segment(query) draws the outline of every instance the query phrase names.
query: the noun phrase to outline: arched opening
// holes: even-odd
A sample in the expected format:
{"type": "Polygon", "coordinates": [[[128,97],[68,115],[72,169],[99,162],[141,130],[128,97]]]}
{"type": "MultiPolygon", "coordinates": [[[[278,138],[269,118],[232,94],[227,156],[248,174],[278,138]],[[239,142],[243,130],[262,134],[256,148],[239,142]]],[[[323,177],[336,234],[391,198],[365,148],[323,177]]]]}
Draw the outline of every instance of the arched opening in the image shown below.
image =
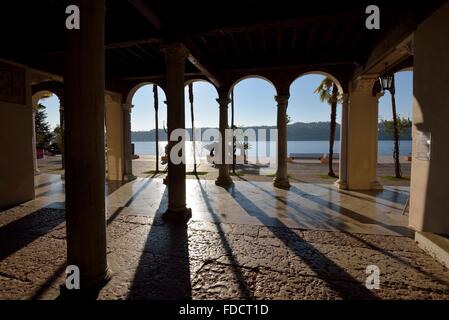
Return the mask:
{"type": "Polygon", "coordinates": [[[132,89],[127,98],[127,102],[132,105],[131,114],[131,139],[133,146],[133,174],[136,176],[147,176],[156,174],[159,171],[165,171],[166,165],[165,158],[165,147],[167,143],[167,135],[166,131],[167,125],[167,110],[165,102],[166,98],[164,90],[158,85],[151,83],[145,83],[139,85],[132,89]]]}
{"type": "Polygon", "coordinates": [[[340,145],[341,105],[343,97],[343,88],[339,80],[334,76],[328,73],[320,71],[315,71],[302,74],[293,81],[290,86],[290,96],[288,110],[288,143],[287,147],[288,157],[288,169],[290,178],[293,182],[298,181],[314,183],[333,183],[338,179],[339,171],[340,145]]]}
{"type": "Polygon", "coordinates": [[[277,89],[273,82],[264,77],[256,75],[248,75],[236,81],[231,88],[230,93],[231,103],[228,110],[229,114],[229,127],[240,130],[243,135],[236,138],[234,146],[235,154],[234,164],[231,166],[232,174],[238,176],[245,176],[245,179],[254,179],[258,180],[262,179],[267,181],[271,181],[275,173],[274,158],[276,152],[270,148],[275,148],[275,142],[271,143],[272,136],[270,130],[276,129],[277,123],[277,113],[275,97],[277,96],[277,89]]]}
{"type": "Polygon", "coordinates": [[[185,91],[185,127],[188,131],[190,136],[190,141],[186,141],[186,165],[187,177],[198,176],[202,176],[207,178],[210,174],[214,172],[213,164],[210,160],[211,147],[211,142],[206,136],[208,129],[213,129],[218,128],[219,120],[219,110],[217,101],[218,93],[215,86],[209,82],[204,80],[198,80],[194,79],[186,82],[185,91]]]}
{"type": "Polygon", "coordinates": [[[36,174],[45,173],[63,175],[62,155],[63,151],[63,133],[61,129],[61,124],[63,117],[63,110],[61,110],[60,100],[57,94],[46,90],[34,93],[32,97],[33,111],[34,138],[35,148],[35,172],[36,174]]]}
{"type": "Polygon", "coordinates": [[[413,71],[410,67],[394,73],[394,86],[393,90],[384,90],[379,100],[378,127],[378,151],[377,158],[378,166],[377,175],[382,185],[410,186],[412,146],[412,133],[411,135],[412,119],[413,85],[413,71]],[[395,121],[396,123],[398,138],[398,164],[396,164],[395,155],[395,121]]]}

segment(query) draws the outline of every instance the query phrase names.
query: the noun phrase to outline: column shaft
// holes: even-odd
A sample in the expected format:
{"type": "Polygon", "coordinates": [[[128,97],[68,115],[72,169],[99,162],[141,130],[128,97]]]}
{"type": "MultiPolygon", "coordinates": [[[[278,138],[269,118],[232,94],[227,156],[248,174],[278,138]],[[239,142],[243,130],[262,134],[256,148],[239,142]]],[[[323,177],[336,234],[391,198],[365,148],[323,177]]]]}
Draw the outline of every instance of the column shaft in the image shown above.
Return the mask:
{"type": "Polygon", "coordinates": [[[221,151],[217,153],[221,156],[221,164],[219,164],[219,175],[216,181],[215,180],[216,185],[224,187],[229,187],[233,182],[230,176],[229,171],[229,165],[226,160],[229,152],[229,148],[226,144],[226,129],[228,129],[228,106],[231,101],[226,95],[221,95],[223,96],[216,100],[219,104],[219,129],[221,137],[221,151]]]}
{"type": "Polygon", "coordinates": [[[33,129],[32,136],[32,145],[33,149],[32,150],[33,158],[33,162],[34,174],[37,174],[39,171],[37,162],[37,158],[36,143],[37,145],[36,138],[36,131],[35,120],[36,112],[36,108],[33,104],[32,117],[32,131],[33,129]]]}
{"type": "Polygon", "coordinates": [[[185,112],[184,89],[184,74],[186,51],[180,44],[169,44],[164,47],[166,70],[167,106],[167,115],[168,141],[168,151],[169,155],[167,180],[168,184],[168,210],[164,213],[164,218],[169,219],[184,220],[189,218],[191,214],[190,210],[186,206],[186,173],[185,154],[182,154],[183,161],[179,163],[175,163],[170,154],[174,145],[180,146],[185,153],[185,145],[184,140],[180,141],[170,141],[171,134],[177,129],[185,129],[185,112]]]}
{"type": "Polygon", "coordinates": [[[288,155],[287,148],[287,110],[289,95],[284,95],[282,96],[276,96],[275,99],[277,103],[277,128],[278,132],[277,151],[277,167],[276,176],[274,180],[274,186],[280,188],[285,189],[289,189],[290,187],[287,170],[287,159],[288,155]]]}
{"type": "Polygon", "coordinates": [[[132,149],[131,126],[131,111],[133,106],[130,104],[122,104],[123,114],[123,138],[124,164],[124,168],[123,181],[131,181],[137,178],[133,175],[132,168],[132,149]]]}
{"type": "Polygon", "coordinates": [[[349,112],[348,108],[349,98],[348,94],[343,94],[342,109],[342,114],[340,130],[340,144],[339,175],[339,179],[336,183],[336,186],[341,189],[348,189],[347,180],[347,172],[348,150],[348,130],[349,112]]]}
{"type": "Polygon", "coordinates": [[[352,83],[348,113],[348,135],[350,138],[347,145],[347,181],[348,189],[353,190],[361,190],[382,189],[381,185],[377,181],[377,155],[378,133],[378,96],[373,95],[372,91],[374,83],[378,79],[373,77],[367,77],[358,79],[352,83]]]}
{"type": "Polygon", "coordinates": [[[80,7],[81,15],[81,30],[66,30],[66,42],[64,67],[65,121],[65,131],[66,181],[65,185],[66,199],[67,253],[67,264],[79,266],[80,271],[81,289],[95,288],[104,284],[109,278],[109,272],[106,254],[105,178],[105,138],[104,134],[105,100],[104,22],[105,14],[105,1],[78,0],[73,2],[80,7]]]}
{"type": "Polygon", "coordinates": [[[65,166],[65,162],[64,145],[64,107],[63,102],[60,98],[60,107],[59,111],[60,115],[60,125],[61,143],[61,159],[62,167],[64,170],[65,166]]]}

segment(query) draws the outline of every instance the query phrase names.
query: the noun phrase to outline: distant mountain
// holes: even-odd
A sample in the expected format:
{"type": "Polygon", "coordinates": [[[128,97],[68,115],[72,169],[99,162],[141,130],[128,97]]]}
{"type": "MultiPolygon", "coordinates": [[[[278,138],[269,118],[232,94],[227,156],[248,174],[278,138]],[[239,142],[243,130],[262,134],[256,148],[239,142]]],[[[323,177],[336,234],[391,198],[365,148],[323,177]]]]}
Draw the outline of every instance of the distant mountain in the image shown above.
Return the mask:
{"type": "MultiPolygon", "coordinates": [[[[298,122],[287,125],[288,141],[328,141],[330,133],[330,122],[313,122],[309,123],[298,122]]],[[[150,131],[140,131],[132,132],[132,141],[138,142],[141,141],[155,141],[155,131],[154,129],[150,131]]],[[[378,138],[380,140],[392,140],[392,135],[388,133],[380,122],[378,126],[379,131],[378,138]]],[[[411,140],[411,129],[407,129],[401,136],[401,140],[411,140]]],[[[167,141],[167,135],[163,129],[159,129],[159,141],[167,141]]],[[[275,129],[275,126],[258,126],[256,127],[244,127],[243,129],[253,128],[254,129],[275,129]]],[[[340,135],[340,126],[338,123],[336,129],[335,139],[339,141],[340,135]]],[[[203,131],[211,128],[202,128],[203,131]]],[[[191,129],[187,129],[189,132],[191,135],[191,129]]]]}

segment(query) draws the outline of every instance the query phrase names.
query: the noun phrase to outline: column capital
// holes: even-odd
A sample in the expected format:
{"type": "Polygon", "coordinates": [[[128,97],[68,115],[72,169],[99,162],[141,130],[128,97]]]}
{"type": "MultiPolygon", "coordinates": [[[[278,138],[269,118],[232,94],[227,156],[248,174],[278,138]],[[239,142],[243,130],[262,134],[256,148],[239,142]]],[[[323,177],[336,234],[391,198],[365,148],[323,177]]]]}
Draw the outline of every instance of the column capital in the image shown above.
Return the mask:
{"type": "Polygon", "coordinates": [[[274,97],[276,98],[275,99],[278,104],[278,107],[285,106],[289,105],[288,104],[289,99],[290,95],[278,95],[274,97]]]}
{"type": "Polygon", "coordinates": [[[341,96],[342,104],[347,104],[349,100],[349,94],[347,93],[343,93],[341,96]]]}
{"type": "Polygon", "coordinates": [[[376,81],[378,81],[378,77],[376,77],[371,75],[369,76],[363,76],[359,77],[353,81],[352,88],[353,92],[357,91],[359,93],[366,94],[370,94],[372,95],[373,88],[376,81]]]}
{"type": "Polygon", "coordinates": [[[231,99],[227,97],[223,98],[217,98],[216,100],[219,104],[220,109],[222,107],[226,107],[226,109],[231,102],[231,99]]]}
{"type": "Polygon", "coordinates": [[[166,43],[161,45],[161,51],[166,55],[175,57],[175,56],[179,57],[183,57],[185,58],[190,53],[182,43],[176,43],[178,42],[175,43],[166,43]]]}
{"type": "Polygon", "coordinates": [[[129,113],[134,106],[132,104],[128,103],[122,103],[122,110],[127,111],[129,111],[129,113]]]}

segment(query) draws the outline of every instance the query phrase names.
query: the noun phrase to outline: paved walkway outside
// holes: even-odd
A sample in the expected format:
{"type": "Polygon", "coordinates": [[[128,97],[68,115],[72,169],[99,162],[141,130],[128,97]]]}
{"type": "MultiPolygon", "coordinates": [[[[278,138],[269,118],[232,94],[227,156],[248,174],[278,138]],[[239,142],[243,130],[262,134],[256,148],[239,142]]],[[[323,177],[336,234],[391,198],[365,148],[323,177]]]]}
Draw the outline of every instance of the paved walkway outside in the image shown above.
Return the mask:
{"type": "MultiPolygon", "coordinates": [[[[227,191],[206,180],[188,180],[188,203],[194,213],[187,227],[166,224],[159,218],[168,203],[166,189],[161,180],[140,178],[123,186],[110,185],[108,192],[108,259],[115,276],[99,294],[99,299],[204,298],[214,299],[231,298],[307,299],[449,299],[449,271],[418,248],[409,235],[406,216],[400,214],[408,194],[408,188],[390,187],[378,194],[368,193],[338,192],[328,185],[295,183],[290,191],[276,189],[268,182],[236,182],[235,187],[227,191]],[[380,290],[368,290],[365,286],[367,265],[377,265],[380,270],[380,290]]],[[[66,256],[63,185],[58,175],[41,175],[36,177],[37,199],[17,207],[0,212],[0,299],[26,298],[53,299],[59,295],[59,285],[63,282],[66,256]]]]}
{"type": "MultiPolygon", "coordinates": [[[[328,168],[328,164],[323,164],[316,160],[295,160],[288,163],[288,174],[292,182],[300,182],[324,184],[333,184],[337,179],[327,176],[328,168]]],[[[411,182],[407,179],[395,179],[391,177],[394,175],[394,166],[391,157],[379,157],[377,166],[378,180],[382,185],[409,186],[411,182]]],[[[247,165],[237,165],[237,174],[246,180],[255,181],[264,181],[269,182],[273,180],[275,170],[269,170],[265,167],[252,164],[247,165]]],[[[153,177],[155,168],[155,156],[149,156],[145,155],[137,159],[133,160],[133,174],[140,177],[153,177]]],[[[38,167],[42,173],[58,174],[62,173],[60,156],[52,157],[46,156],[45,159],[38,160],[38,167]]],[[[209,164],[205,157],[198,157],[199,164],[197,169],[201,174],[201,179],[214,180],[218,177],[218,169],[209,164]]],[[[404,177],[410,177],[411,162],[401,160],[401,166],[404,177]]],[[[193,171],[193,160],[188,158],[187,165],[187,171],[193,171]]],[[[334,172],[338,175],[339,171],[338,165],[338,160],[333,163],[334,172]]],[[[194,175],[187,175],[187,179],[195,179],[194,175]]],[[[163,171],[165,166],[161,165],[159,170],[163,171]]],[[[159,173],[158,178],[164,175],[159,173]]],[[[239,180],[235,176],[233,180],[239,180]]]]}

